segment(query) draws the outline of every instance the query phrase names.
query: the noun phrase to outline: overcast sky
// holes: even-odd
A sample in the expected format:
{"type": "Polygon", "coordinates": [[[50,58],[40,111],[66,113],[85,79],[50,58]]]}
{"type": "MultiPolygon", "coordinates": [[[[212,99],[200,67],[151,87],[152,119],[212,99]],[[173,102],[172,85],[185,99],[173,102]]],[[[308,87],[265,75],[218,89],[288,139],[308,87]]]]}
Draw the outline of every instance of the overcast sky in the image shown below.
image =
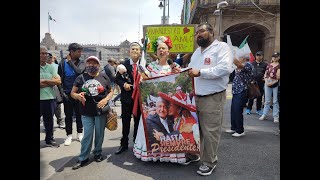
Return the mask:
{"type": "MultiPolygon", "coordinates": [[[[131,42],[140,40],[143,35],[142,25],[148,25],[161,24],[161,18],[163,11],[158,6],[160,2],[159,0],[40,0],[40,43],[48,30],[48,11],[55,22],[50,20],[50,32],[52,37],[56,43],[69,43],[73,42],[84,43],[93,43],[100,44],[117,45],[126,39],[131,42]]],[[[170,15],[169,24],[176,23],[180,24],[180,18],[183,5],[183,0],[170,0],[169,3],[169,17],[170,15]]]]}

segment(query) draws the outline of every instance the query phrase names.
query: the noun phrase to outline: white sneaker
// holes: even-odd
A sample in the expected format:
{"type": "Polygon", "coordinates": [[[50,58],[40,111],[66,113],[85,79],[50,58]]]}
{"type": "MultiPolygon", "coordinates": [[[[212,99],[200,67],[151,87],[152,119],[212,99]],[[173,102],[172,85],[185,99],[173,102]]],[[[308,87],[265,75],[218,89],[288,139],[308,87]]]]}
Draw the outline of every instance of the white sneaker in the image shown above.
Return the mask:
{"type": "Polygon", "coordinates": [[[279,117],[274,117],[274,123],[279,123],[279,117]]]}
{"type": "Polygon", "coordinates": [[[72,135],[68,135],[66,139],[65,140],[64,144],[65,146],[69,146],[71,144],[72,140],[72,135]]]}
{"type": "Polygon", "coordinates": [[[83,133],[78,133],[77,141],[78,140],[80,143],[82,141],[83,137],[83,133]]]}
{"type": "Polygon", "coordinates": [[[258,119],[261,120],[266,120],[267,119],[265,115],[263,115],[258,119]]]}
{"type": "Polygon", "coordinates": [[[231,135],[234,137],[240,137],[245,135],[245,132],[239,134],[239,133],[236,132],[231,135]]]}
{"type": "Polygon", "coordinates": [[[228,133],[232,133],[230,134],[235,133],[235,131],[230,129],[228,129],[224,132],[228,133]]]}

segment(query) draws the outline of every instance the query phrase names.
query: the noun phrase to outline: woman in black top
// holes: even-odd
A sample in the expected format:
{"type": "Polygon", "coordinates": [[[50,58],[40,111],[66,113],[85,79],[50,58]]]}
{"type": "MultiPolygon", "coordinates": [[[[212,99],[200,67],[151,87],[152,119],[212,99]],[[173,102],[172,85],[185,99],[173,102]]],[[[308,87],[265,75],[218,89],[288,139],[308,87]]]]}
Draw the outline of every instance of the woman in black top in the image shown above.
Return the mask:
{"type": "Polygon", "coordinates": [[[91,56],[86,59],[86,71],[88,72],[78,76],[75,81],[71,93],[71,97],[79,101],[80,101],[80,112],[83,126],[84,130],[84,136],[81,142],[81,150],[80,154],[78,158],[78,162],[74,165],[72,169],[77,169],[83,166],[88,162],[93,140],[93,134],[95,130],[94,148],[93,152],[95,161],[100,162],[104,159],[101,154],[102,150],[102,145],[104,138],[104,133],[105,129],[107,112],[103,112],[102,109],[107,109],[109,100],[112,98],[113,94],[110,81],[106,74],[102,72],[99,72],[100,66],[100,62],[98,58],[94,56],[91,56]]]}

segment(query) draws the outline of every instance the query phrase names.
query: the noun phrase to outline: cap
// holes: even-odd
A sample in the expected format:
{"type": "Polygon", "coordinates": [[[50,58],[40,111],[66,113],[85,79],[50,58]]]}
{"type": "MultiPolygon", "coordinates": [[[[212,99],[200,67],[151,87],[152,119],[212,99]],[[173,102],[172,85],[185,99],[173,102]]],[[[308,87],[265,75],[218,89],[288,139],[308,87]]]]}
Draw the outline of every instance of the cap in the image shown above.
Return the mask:
{"type": "Polygon", "coordinates": [[[175,90],[181,90],[182,89],[181,86],[177,86],[175,90]]]}
{"type": "Polygon", "coordinates": [[[273,53],[272,57],[279,57],[280,56],[280,52],[277,52],[273,53]]]}
{"type": "Polygon", "coordinates": [[[89,56],[86,60],[86,62],[90,60],[95,60],[100,66],[100,60],[95,56],[89,56]]]}
{"type": "Polygon", "coordinates": [[[263,57],[263,52],[262,51],[258,51],[257,53],[256,51],[256,55],[262,55],[263,57]]]}
{"type": "Polygon", "coordinates": [[[48,57],[51,58],[53,57],[52,53],[48,53],[48,57]]]}

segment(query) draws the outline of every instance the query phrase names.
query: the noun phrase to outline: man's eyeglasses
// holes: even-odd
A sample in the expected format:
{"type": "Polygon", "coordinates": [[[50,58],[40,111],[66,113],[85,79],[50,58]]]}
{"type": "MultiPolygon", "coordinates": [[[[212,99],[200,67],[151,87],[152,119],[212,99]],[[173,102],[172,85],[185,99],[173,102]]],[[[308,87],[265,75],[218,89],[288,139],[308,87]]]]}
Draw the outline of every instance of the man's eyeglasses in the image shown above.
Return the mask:
{"type": "Polygon", "coordinates": [[[260,54],[256,54],[256,56],[263,56],[260,54]]]}

